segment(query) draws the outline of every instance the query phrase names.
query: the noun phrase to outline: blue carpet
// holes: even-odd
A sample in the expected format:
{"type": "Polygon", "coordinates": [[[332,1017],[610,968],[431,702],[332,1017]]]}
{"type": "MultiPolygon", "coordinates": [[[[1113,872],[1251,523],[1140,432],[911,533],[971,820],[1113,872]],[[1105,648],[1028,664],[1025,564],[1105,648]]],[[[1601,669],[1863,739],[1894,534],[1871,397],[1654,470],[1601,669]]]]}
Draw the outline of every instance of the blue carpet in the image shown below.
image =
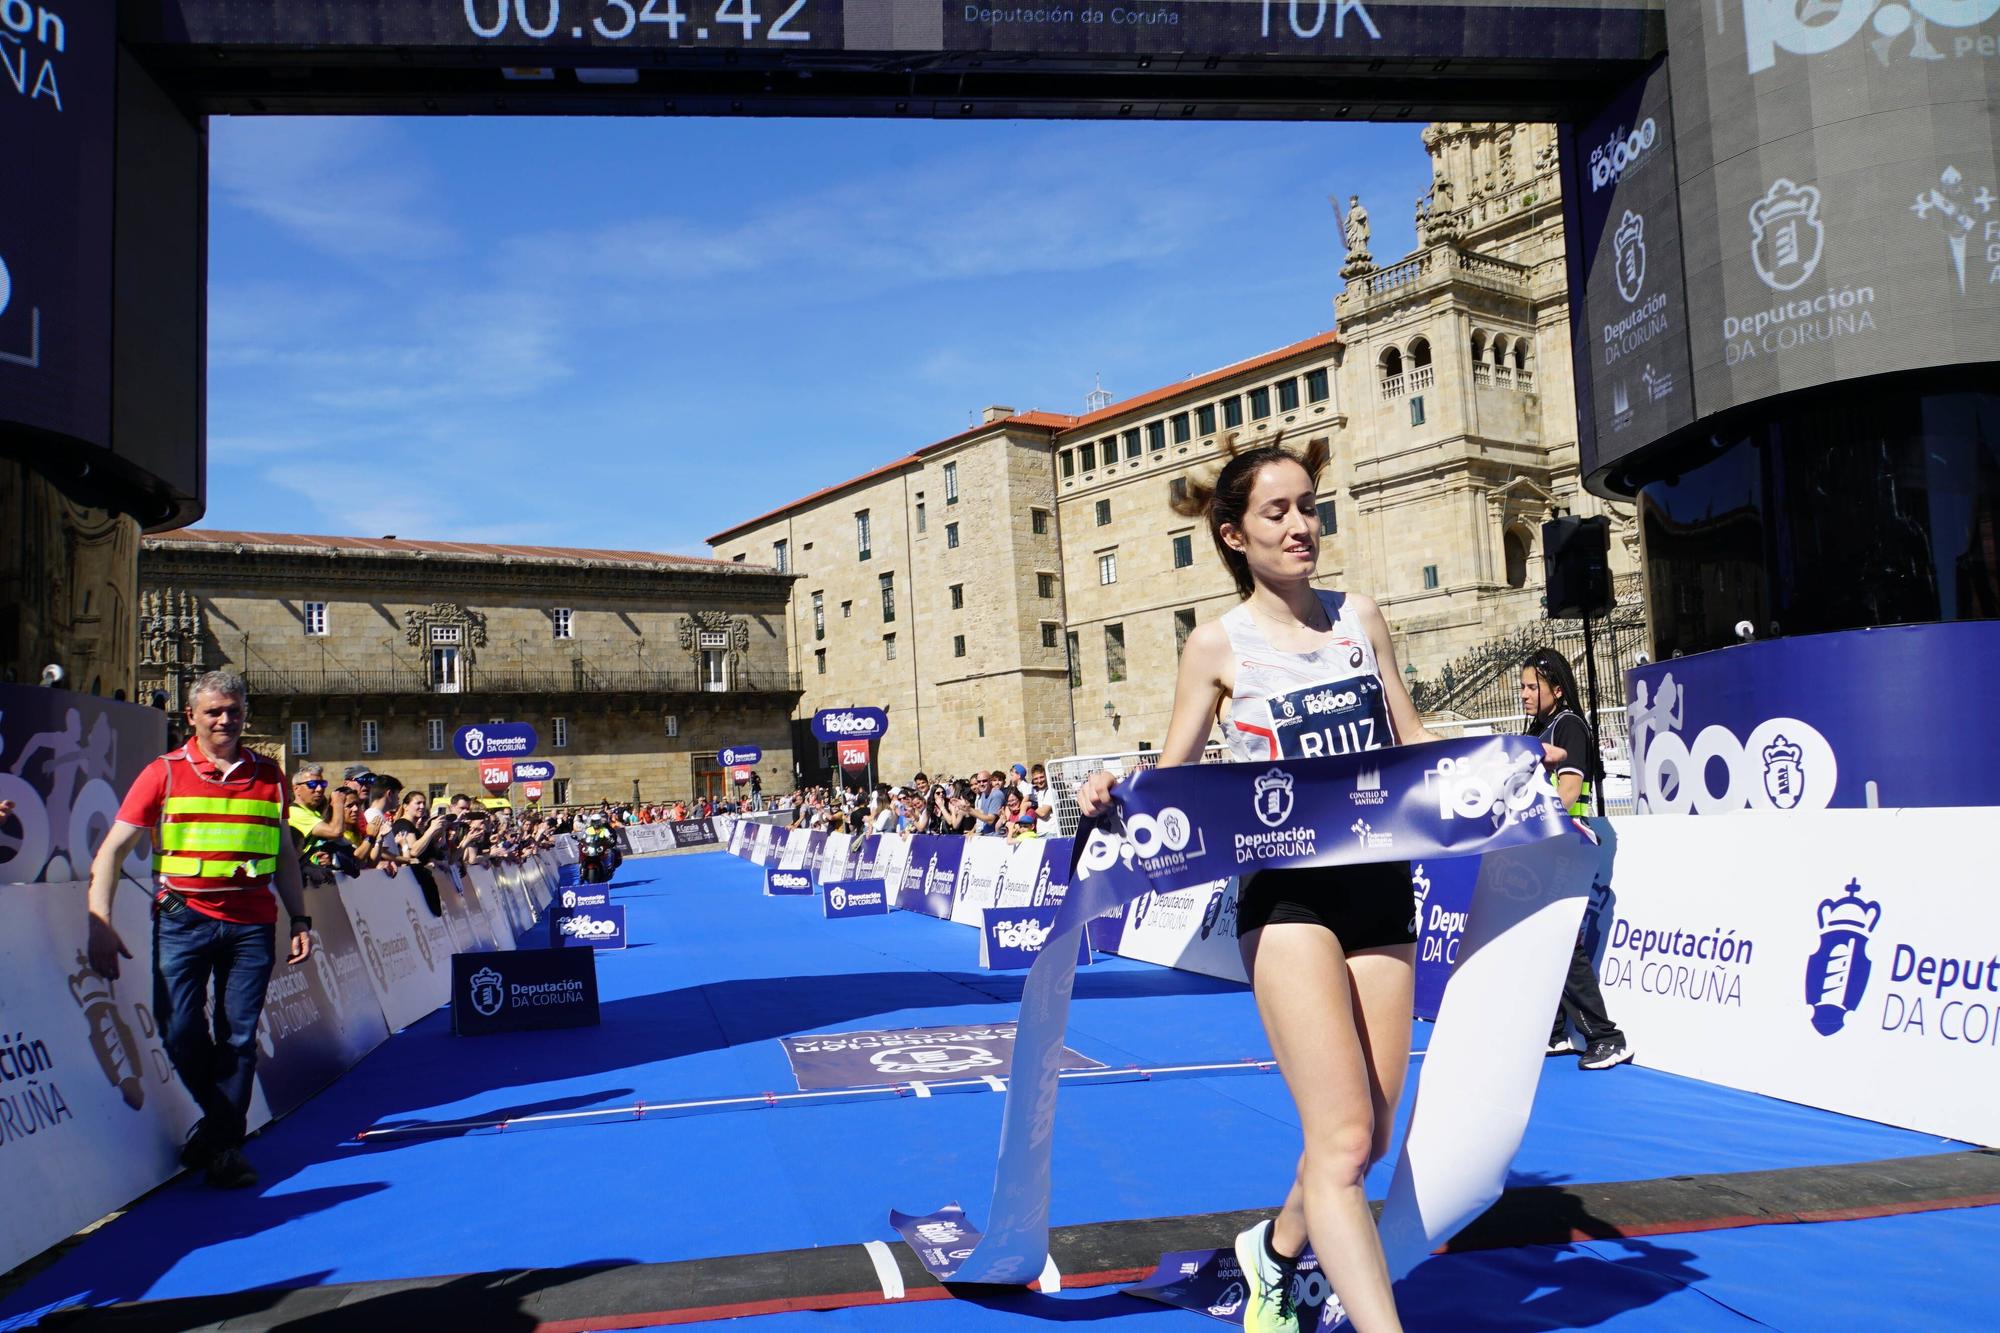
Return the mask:
{"type": "MultiPolygon", "coordinates": [[[[365,1127],[792,1090],[778,1035],[994,1021],[1013,1017],[1021,975],[979,972],[976,932],[916,915],[823,922],[817,899],[763,899],[760,870],[717,853],[625,864],[612,896],[629,907],[633,949],[600,955],[601,1028],[481,1039],[452,1038],[442,1012],[391,1039],[332,1089],[264,1133],[249,1149],[264,1183],[249,1194],[222,1195],[186,1180],[160,1190],[1,1303],[0,1320],[69,1300],[105,1301],[535,1265],[671,1260],[888,1238],[887,1208],[923,1211],[953,1199],[985,1207],[1002,1099],[985,1093],[431,1139],[363,1149],[351,1137],[365,1127]]],[[[1290,1176],[1298,1126],[1280,1078],[1253,1074],[1069,1089],[1062,1094],[1052,1216],[1056,1224],[1246,1208],[1275,1201],[1290,1176]]],[[[1598,1074],[1551,1060],[1513,1177],[1515,1184],[1626,1179],[1864,1160],[1955,1148],[1941,1140],[1629,1067],[1598,1074]]],[[[1268,1054],[1251,999],[1241,986],[1117,959],[1080,972],[1069,1045],[1109,1065],[1226,1061],[1268,1054]]],[[[1495,1311],[1520,1313],[1548,1300],[1570,1323],[1495,1323],[1491,1327],[1663,1327],[1579,1317],[1600,1274],[1622,1292],[1681,1290],[1680,1244],[1653,1241],[1632,1258],[1597,1246],[1452,1258],[1454,1297],[1491,1282],[1495,1311]]],[[[933,1302],[912,1310],[812,1316],[824,1328],[877,1320],[999,1319],[1004,1313],[933,1302]]],[[[1100,1293],[1075,1293],[1076,1318],[1182,1318],[1100,1293]]],[[[1864,1224],[1761,1230],[1830,1238],[1864,1224]]],[[[1676,1327],[1716,1327],[1695,1307],[1676,1327]]],[[[1369,1182],[1378,1198],[1387,1188],[1386,1164],[1369,1182]]]]}

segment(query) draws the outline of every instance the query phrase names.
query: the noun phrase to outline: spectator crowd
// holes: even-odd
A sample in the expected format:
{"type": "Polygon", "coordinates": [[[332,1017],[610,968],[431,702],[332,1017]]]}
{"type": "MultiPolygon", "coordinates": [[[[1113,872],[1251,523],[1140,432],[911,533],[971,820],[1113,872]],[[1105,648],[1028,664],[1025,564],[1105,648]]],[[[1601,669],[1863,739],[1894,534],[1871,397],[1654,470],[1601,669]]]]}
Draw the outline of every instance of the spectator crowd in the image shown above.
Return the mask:
{"type": "Polygon", "coordinates": [[[806,787],[778,800],[774,809],[789,818],[789,827],[832,832],[922,834],[1004,838],[1012,842],[1055,834],[1057,798],[1043,764],[1016,764],[974,771],[969,777],[933,776],[918,771],[905,786],[877,783],[871,791],[855,785],[806,787]]]}

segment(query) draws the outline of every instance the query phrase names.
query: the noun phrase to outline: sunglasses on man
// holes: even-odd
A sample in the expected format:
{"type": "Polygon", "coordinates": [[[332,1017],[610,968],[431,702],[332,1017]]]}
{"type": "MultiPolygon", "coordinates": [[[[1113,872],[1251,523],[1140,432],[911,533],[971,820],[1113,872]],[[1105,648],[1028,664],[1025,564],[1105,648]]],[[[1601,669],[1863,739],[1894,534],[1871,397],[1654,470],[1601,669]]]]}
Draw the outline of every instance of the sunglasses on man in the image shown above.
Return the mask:
{"type": "Polygon", "coordinates": [[[307,780],[294,784],[314,791],[323,790],[329,785],[325,780],[307,780]]]}

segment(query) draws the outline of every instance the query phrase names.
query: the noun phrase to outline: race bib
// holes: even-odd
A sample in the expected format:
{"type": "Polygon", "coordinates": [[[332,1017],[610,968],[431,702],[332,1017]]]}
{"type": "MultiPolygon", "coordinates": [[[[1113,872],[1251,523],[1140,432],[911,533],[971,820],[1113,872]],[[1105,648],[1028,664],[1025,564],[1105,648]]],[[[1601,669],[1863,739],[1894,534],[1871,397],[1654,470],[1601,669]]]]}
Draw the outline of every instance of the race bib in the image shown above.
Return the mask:
{"type": "Polygon", "coordinates": [[[1266,701],[1279,758],[1308,758],[1388,748],[1395,743],[1380,679],[1372,674],[1277,695],[1266,701]]]}

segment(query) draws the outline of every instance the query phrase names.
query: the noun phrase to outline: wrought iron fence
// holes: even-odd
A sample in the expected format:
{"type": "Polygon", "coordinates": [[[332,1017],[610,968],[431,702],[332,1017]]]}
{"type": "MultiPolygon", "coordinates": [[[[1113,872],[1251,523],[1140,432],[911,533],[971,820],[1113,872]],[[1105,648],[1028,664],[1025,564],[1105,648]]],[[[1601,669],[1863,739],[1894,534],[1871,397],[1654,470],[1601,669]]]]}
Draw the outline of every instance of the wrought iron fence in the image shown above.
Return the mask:
{"type": "Polygon", "coordinates": [[[440,688],[426,673],[412,669],[351,670],[339,668],[288,670],[252,669],[243,673],[254,697],[425,694],[600,694],[604,693],[693,694],[797,693],[802,691],[802,675],[798,672],[734,670],[723,684],[710,681],[697,669],[634,671],[600,671],[581,665],[541,670],[512,667],[484,668],[470,664],[460,666],[455,688],[440,688]]]}

